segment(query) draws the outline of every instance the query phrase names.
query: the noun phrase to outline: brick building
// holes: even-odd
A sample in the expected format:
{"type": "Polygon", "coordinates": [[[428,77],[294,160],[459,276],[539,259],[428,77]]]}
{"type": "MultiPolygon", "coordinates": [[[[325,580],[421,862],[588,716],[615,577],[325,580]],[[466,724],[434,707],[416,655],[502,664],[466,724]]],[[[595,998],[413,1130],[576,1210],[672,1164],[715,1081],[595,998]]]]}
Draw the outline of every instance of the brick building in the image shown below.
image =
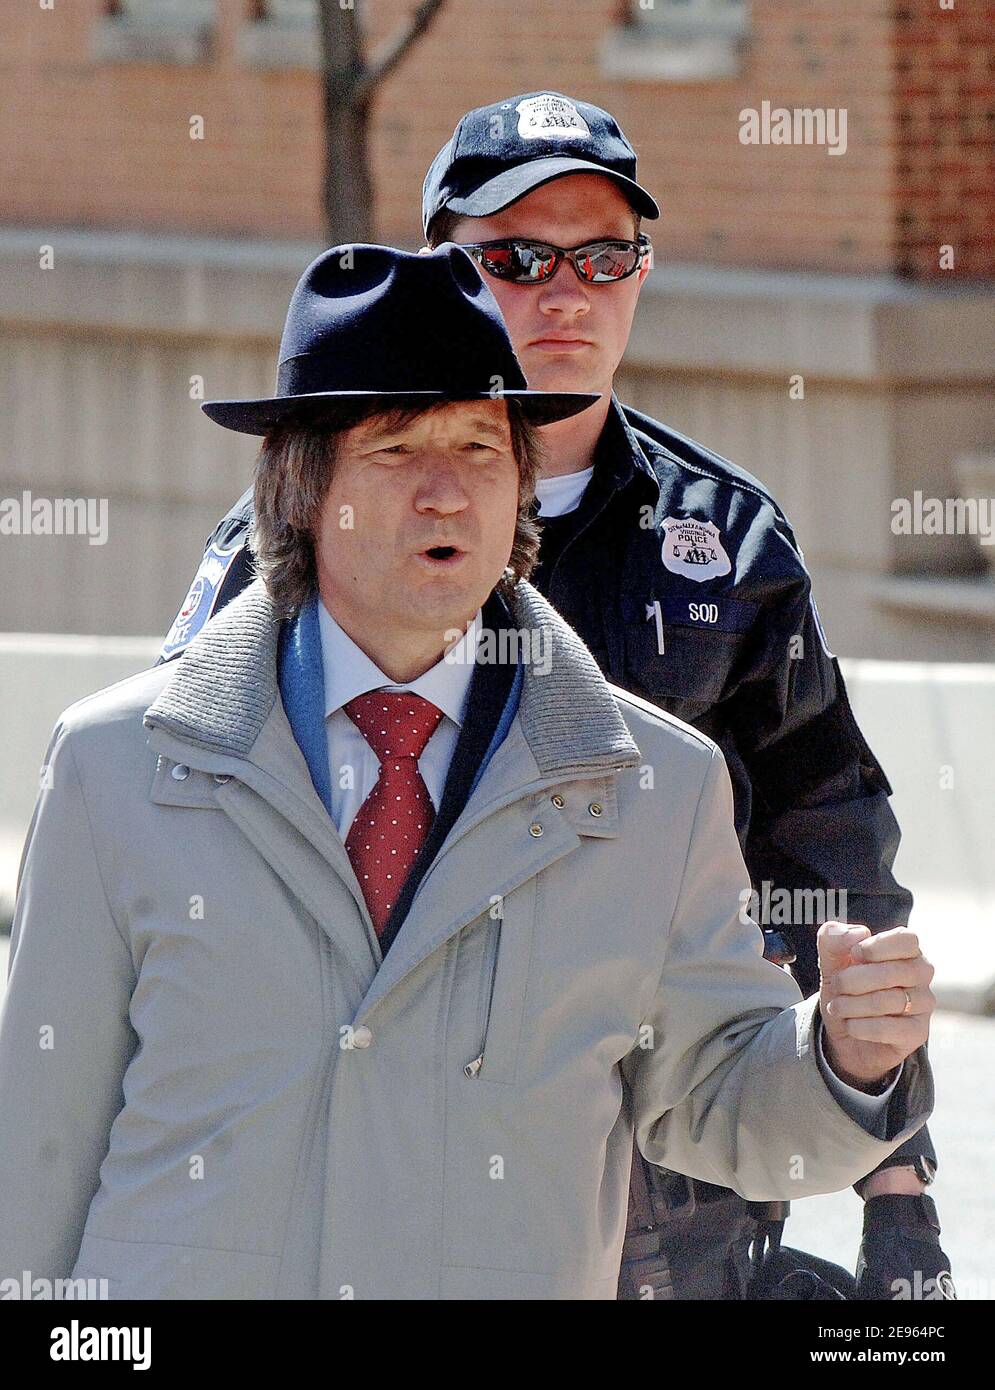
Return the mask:
{"type": "MultiPolygon", "coordinates": [[[[535,0],[526,8],[511,0],[448,0],[432,27],[384,84],[372,117],[378,235],[406,245],[419,235],[416,213],[424,169],[463,111],[511,92],[551,87],[612,107],[640,154],[643,182],[656,191],[667,213],[657,236],[660,260],[939,277],[937,245],[954,245],[956,278],[995,275],[995,5],[958,0],[950,10],[931,3],[819,0],[670,0],[535,0]],[[846,108],[846,158],[807,146],[745,145],[739,141],[739,112],[767,101],[775,108],[846,108]]],[[[3,217],[10,223],[167,230],[212,235],[320,239],[319,186],[321,143],[314,0],[53,0],[2,7],[0,77],[4,90],[0,134],[6,165],[3,217]],[[193,115],[203,116],[204,139],[189,136],[193,115]]],[[[413,7],[409,0],[359,0],[373,50],[413,7]]]]}

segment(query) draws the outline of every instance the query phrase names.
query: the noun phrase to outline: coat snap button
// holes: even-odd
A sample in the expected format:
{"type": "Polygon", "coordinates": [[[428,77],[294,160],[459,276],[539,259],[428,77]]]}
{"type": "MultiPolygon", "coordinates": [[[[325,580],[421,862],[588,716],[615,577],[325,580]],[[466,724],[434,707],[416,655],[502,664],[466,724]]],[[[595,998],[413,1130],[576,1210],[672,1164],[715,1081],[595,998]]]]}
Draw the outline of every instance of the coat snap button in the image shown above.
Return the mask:
{"type": "Polygon", "coordinates": [[[373,1038],[372,1031],[365,1025],[361,1025],[354,1029],[352,1036],[353,1046],[356,1048],[364,1049],[370,1046],[373,1038]]]}
{"type": "Polygon", "coordinates": [[[232,780],[231,774],[215,774],[213,780],[218,785],[224,785],[232,780]]]}
{"type": "Polygon", "coordinates": [[[179,781],[185,779],[189,774],[190,770],[188,766],[181,764],[177,764],[172,767],[171,772],[172,778],[179,781]]]}
{"type": "Polygon", "coordinates": [[[595,817],[601,816],[603,812],[603,808],[601,804],[597,802],[592,802],[589,806],[589,813],[595,817]]]}
{"type": "Polygon", "coordinates": [[[541,824],[537,822],[535,822],[529,826],[529,833],[534,837],[540,837],[543,833],[543,828],[541,824]]]}
{"type": "Polygon", "coordinates": [[[552,803],[557,809],[561,809],[566,805],[563,797],[555,793],[551,798],[552,803]]]}

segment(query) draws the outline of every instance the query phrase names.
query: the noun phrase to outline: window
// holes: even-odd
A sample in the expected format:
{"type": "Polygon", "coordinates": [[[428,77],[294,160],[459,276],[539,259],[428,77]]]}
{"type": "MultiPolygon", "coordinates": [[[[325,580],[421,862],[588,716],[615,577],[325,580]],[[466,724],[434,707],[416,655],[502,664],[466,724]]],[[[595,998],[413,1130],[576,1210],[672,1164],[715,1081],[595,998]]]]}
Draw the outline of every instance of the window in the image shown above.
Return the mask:
{"type": "Polygon", "coordinates": [[[611,77],[636,80],[697,81],[739,76],[749,28],[749,7],[746,0],[628,0],[629,23],[606,34],[601,51],[602,72],[611,77]]]}
{"type": "Polygon", "coordinates": [[[746,31],[746,0],[629,0],[632,22],[675,37],[737,36],[746,31]]]}
{"type": "Polygon", "coordinates": [[[287,23],[299,23],[314,26],[316,17],[316,8],[317,0],[263,0],[259,7],[261,16],[287,23]]]}
{"type": "Polygon", "coordinates": [[[184,25],[198,22],[212,24],[215,18],[216,0],[112,0],[107,7],[108,14],[138,19],[148,23],[155,22],[165,26],[184,25]]]}
{"type": "Polygon", "coordinates": [[[108,0],[103,17],[94,28],[91,49],[95,59],[106,62],[195,65],[208,61],[211,56],[216,17],[216,0],[108,0]]]}
{"type": "Polygon", "coordinates": [[[238,55],[246,66],[273,69],[300,68],[317,69],[320,64],[320,42],[316,0],[257,0],[252,21],[241,26],[238,35],[238,55]]]}

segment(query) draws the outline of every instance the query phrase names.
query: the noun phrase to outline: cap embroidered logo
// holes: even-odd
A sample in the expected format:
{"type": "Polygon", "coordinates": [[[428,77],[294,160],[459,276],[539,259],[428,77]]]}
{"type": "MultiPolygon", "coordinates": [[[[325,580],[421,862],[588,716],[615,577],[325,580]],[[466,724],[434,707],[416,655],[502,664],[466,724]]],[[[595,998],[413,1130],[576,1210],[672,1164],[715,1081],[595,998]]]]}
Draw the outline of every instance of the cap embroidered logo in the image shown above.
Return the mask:
{"type": "Polygon", "coordinates": [[[590,128],[574,105],[563,97],[553,94],[544,94],[539,96],[526,98],[517,105],[516,109],[519,114],[518,135],[524,139],[585,139],[591,136],[590,128]]]}

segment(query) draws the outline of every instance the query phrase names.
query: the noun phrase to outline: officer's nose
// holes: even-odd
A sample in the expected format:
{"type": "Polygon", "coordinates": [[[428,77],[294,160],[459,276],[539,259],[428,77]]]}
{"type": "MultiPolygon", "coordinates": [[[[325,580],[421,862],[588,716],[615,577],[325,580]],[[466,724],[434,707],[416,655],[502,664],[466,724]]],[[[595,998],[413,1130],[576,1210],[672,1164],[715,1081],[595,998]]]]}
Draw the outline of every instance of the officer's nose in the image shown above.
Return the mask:
{"type": "Polygon", "coordinates": [[[548,315],[579,316],[587,313],[590,307],[590,295],[570,265],[563,261],[551,279],[543,283],[538,289],[538,304],[540,311],[548,315]]]}

